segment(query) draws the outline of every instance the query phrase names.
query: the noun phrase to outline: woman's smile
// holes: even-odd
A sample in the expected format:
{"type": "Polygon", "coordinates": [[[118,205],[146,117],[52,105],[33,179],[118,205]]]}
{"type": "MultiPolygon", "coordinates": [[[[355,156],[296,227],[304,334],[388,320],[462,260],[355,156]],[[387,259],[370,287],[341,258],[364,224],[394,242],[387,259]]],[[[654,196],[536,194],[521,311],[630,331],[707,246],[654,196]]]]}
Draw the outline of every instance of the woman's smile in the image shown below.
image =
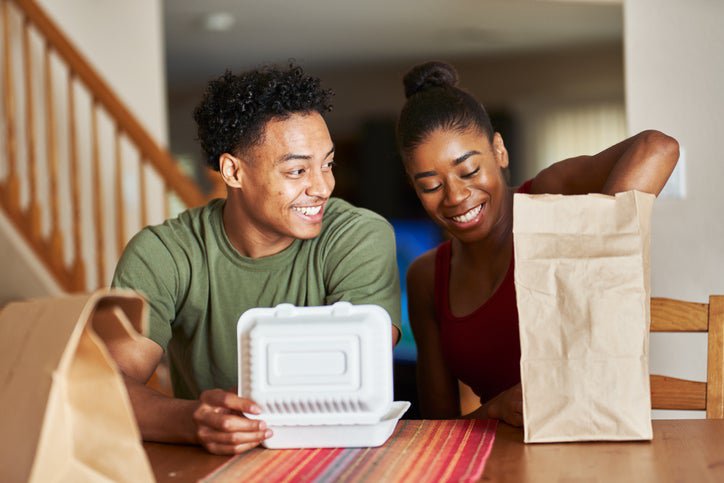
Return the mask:
{"type": "Polygon", "coordinates": [[[473,226],[477,224],[483,217],[484,208],[488,203],[484,203],[477,205],[470,209],[459,215],[448,217],[447,218],[453,222],[459,228],[468,228],[473,226]]]}

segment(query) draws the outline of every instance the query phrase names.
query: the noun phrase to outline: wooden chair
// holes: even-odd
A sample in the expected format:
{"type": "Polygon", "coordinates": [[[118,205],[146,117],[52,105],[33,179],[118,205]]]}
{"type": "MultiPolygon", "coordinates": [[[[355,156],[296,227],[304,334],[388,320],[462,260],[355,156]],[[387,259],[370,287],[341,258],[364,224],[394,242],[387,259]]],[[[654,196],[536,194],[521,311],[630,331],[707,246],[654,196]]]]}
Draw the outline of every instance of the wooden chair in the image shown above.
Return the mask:
{"type": "MultiPolygon", "coordinates": [[[[706,410],[707,419],[724,419],[724,296],[711,296],[708,304],[688,302],[663,298],[651,298],[651,332],[708,332],[707,382],[696,382],[658,375],[651,375],[651,396],[653,409],[693,410],[706,410]]],[[[479,400],[468,386],[459,382],[461,414],[467,414],[479,406],[479,400]]]]}
{"type": "Polygon", "coordinates": [[[663,298],[651,298],[651,332],[708,332],[707,382],[698,382],[651,374],[651,396],[653,409],[695,410],[705,410],[707,419],[724,419],[724,294],[709,297],[709,303],[695,303],[663,298]]]}

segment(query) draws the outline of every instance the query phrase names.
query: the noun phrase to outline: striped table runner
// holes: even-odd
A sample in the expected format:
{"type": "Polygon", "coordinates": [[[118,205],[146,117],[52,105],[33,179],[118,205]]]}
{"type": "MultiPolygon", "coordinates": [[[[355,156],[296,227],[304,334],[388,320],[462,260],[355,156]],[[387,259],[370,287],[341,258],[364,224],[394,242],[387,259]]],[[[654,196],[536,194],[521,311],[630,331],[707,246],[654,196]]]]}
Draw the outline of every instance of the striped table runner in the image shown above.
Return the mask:
{"type": "Polygon", "coordinates": [[[210,474],[202,481],[211,483],[228,482],[326,482],[335,481],[368,482],[408,481],[412,482],[475,481],[480,479],[493,444],[497,422],[493,420],[401,420],[390,438],[383,446],[376,448],[357,448],[274,450],[258,448],[237,456],[210,474]]]}

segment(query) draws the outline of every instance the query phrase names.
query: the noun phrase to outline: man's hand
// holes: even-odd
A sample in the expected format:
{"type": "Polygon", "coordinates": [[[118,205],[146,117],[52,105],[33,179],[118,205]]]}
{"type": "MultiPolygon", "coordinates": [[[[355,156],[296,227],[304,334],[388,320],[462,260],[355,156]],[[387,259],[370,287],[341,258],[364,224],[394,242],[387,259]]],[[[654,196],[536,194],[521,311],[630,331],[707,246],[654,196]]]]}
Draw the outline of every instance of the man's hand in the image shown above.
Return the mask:
{"type": "Polygon", "coordinates": [[[487,410],[487,417],[501,420],[513,426],[523,426],[522,392],[521,385],[518,384],[504,391],[486,403],[484,406],[487,410]]]}
{"type": "Polygon", "coordinates": [[[197,436],[200,444],[206,448],[209,452],[217,454],[237,454],[253,448],[260,444],[263,440],[272,436],[272,431],[266,427],[265,422],[246,418],[243,413],[260,414],[260,409],[252,400],[239,397],[235,393],[218,389],[214,389],[201,392],[199,405],[193,413],[193,419],[197,427],[197,436]]]}

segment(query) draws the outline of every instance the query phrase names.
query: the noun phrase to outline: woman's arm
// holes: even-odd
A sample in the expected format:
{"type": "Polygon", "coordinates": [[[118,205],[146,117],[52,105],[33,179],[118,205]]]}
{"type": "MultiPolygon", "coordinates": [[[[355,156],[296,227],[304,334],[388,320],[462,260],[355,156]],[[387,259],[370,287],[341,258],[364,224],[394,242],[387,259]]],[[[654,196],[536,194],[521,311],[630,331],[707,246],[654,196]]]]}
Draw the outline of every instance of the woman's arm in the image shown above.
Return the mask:
{"type": "Polygon", "coordinates": [[[411,325],[417,348],[417,383],[420,407],[423,417],[430,419],[447,419],[460,417],[457,379],[451,375],[443,358],[439,340],[439,329],[434,310],[434,272],[435,250],[430,250],[415,260],[411,265],[407,274],[408,304],[411,325]]]}
{"type": "Polygon", "coordinates": [[[482,404],[479,408],[463,417],[466,419],[497,419],[505,422],[513,426],[523,426],[523,417],[522,392],[520,383],[502,392],[490,400],[482,404]]]}
{"type": "Polygon", "coordinates": [[[675,139],[658,131],[647,130],[625,140],[595,155],[570,158],[554,164],[540,172],[533,180],[531,187],[532,193],[584,194],[595,193],[613,194],[634,189],[658,195],[674,169],[679,156],[679,144],[675,139]]]}

